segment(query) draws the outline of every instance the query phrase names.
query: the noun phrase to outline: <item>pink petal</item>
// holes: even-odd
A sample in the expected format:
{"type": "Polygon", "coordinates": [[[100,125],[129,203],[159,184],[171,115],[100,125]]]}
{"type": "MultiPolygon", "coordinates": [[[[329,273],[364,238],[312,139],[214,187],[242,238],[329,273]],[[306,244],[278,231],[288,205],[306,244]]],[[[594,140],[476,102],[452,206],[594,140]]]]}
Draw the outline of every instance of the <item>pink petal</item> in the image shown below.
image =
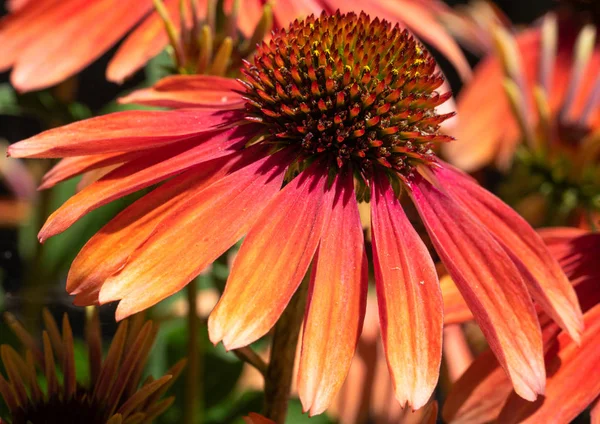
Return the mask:
{"type": "Polygon", "coordinates": [[[518,394],[529,400],[533,400],[544,391],[545,376],[542,343],[539,324],[531,300],[518,270],[504,250],[495,240],[492,235],[450,196],[440,190],[416,173],[411,178],[409,190],[436,250],[473,313],[487,340],[503,368],[507,372],[518,394]]]}
{"type": "Polygon", "coordinates": [[[441,292],[434,264],[428,251],[406,216],[386,176],[378,175],[372,185],[371,205],[374,264],[382,337],[391,376],[394,384],[396,397],[401,405],[408,403],[414,411],[425,405],[431,396],[438,380],[442,349],[443,305],[441,292]]]}
{"type": "Polygon", "coordinates": [[[223,110],[242,108],[245,102],[240,95],[233,90],[239,90],[243,87],[234,79],[215,76],[199,75],[181,75],[166,77],[150,88],[138,90],[126,96],[119,99],[119,103],[126,104],[133,103],[145,105],[173,108],[200,107],[223,110]]]}
{"type": "Polygon", "coordinates": [[[167,144],[190,138],[196,135],[214,131],[227,125],[233,125],[241,119],[241,114],[234,112],[218,112],[206,110],[190,109],[174,111],[132,111],[120,112],[73,123],[59,128],[49,130],[23,141],[11,145],[8,150],[8,154],[13,157],[52,158],[135,151],[163,147],[167,144]]]}
{"type": "Polygon", "coordinates": [[[250,344],[268,332],[282,313],[305,274],[319,242],[324,224],[328,222],[333,200],[332,190],[327,190],[327,171],[318,163],[313,165],[288,184],[268,205],[245,239],[236,258],[223,295],[209,318],[209,335],[212,342],[217,343],[222,340],[227,349],[233,349],[250,344]]]}
{"type": "Polygon", "coordinates": [[[329,406],[345,380],[353,357],[361,330],[365,312],[368,278],[368,266],[364,246],[363,233],[354,192],[354,185],[352,173],[338,175],[334,184],[335,195],[330,219],[323,234],[316,256],[310,283],[298,377],[298,391],[304,410],[309,411],[311,416],[324,412],[329,406]]]}
{"type": "Polygon", "coordinates": [[[231,129],[212,134],[199,144],[195,141],[196,146],[178,153],[169,157],[162,149],[125,164],[100,179],[72,197],[50,216],[38,236],[42,241],[65,230],[84,215],[97,208],[112,201],[166,179],[200,163],[219,158],[238,151],[248,140],[254,132],[247,133],[251,126],[244,126],[231,129]]]}

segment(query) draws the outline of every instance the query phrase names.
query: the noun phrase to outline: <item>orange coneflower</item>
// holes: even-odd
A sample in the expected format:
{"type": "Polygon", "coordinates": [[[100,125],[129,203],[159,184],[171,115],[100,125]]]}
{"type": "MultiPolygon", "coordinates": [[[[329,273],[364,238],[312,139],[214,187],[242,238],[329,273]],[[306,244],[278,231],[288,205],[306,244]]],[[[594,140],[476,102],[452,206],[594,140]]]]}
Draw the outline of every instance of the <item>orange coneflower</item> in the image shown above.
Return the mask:
{"type": "MultiPolygon", "coordinates": [[[[467,62],[450,35],[445,32],[435,16],[446,8],[440,0],[410,1],[403,0],[362,2],[331,0],[278,0],[274,2],[263,0],[244,0],[242,9],[242,0],[227,0],[223,3],[226,22],[218,20],[217,0],[47,0],[25,1],[21,0],[10,3],[11,14],[0,20],[0,70],[7,70],[12,67],[11,81],[18,90],[27,91],[44,88],[58,83],[81,70],[108,50],[131,31],[108,66],[107,79],[120,83],[166,47],[173,35],[163,29],[164,13],[153,12],[153,4],[163,8],[172,18],[172,31],[199,29],[207,25],[210,33],[217,31],[215,54],[226,36],[239,38],[238,27],[246,41],[245,50],[252,49],[261,38],[256,37],[257,24],[264,12],[270,16],[271,4],[276,26],[284,26],[298,17],[325,10],[331,12],[339,8],[348,10],[368,7],[373,13],[399,20],[447,56],[464,77],[470,72],[467,62]]],[[[208,42],[206,35],[192,40],[201,44],[208,42]]]]}
{"type": "Polygon", "coordinates": [[[575,286],[584,314],[585,328],[580,345],[576,344],[542,313],[539,320],[542,324],[548,381],[545,396],[534,403],[521,402],[512,392],[512,387],[490,351],[481,354],[456,384],[448,396],[443,412],[445,420],[451,422],[483,423],[493,421],[504,423],[521,423],[570,422],[600,396],[600,353],[598,346],[600,339],[600,271],[597,262],[600,252],[600,234],[573,228],[549,228],[541,231],[542,237],[575,286]]]}
{"type": "Polygon", "coordinates": [[[451,96],[434,91],[444,83],[430,54],[406,31],[368,15],[338,14],[308,17],[274,33],[272,40],[259,46],[253,63],[245,63],[241,82],[215,77],[173,77],[163,90],[175,89],[168,101],[174,107],[181,95],[185,108],[168,111],[130,111],[99,117],[54,129],[9,147],[9,155],[20,157],[66,157],[69,162],[47,182],[47,186],[84,171],[108,165],[121,165],[77,194],[51,216],[39,234],[42,241],[62,231],[91,210],[127,194],[158,183],[164,183],[120,213],[88,242],[75,260],[68,277],[67,288],[78,304],[103,303],[120,300],[116,313],[118,320],[144,309],[178,291],[244,235],[245,239],[235,260],[224,293],[209,319],[210,339],[232,349],[246,345],[265,335],[279,318],[312,263],[300,365],[299,394],[306,410],[323,412],[344,380],[361,328],[366,299],[367,263],[357,201],[371,203],[373,254],[383,341],[398,400],[417,409],[427,402],[436,384],[441,357],[442,297],[433,260],[403,211],[398,197],[409,196],[417,208],[438,253],[460,289],[519,394],[532,401],[544,388],[541,335],[531,296],[576,339],[581,329],[581,315],[572,287],[535,232],[515,212],[468,177],[436,158],[431,146],[451,139],[439,133],[439,124],[450,116],[438,114],[435,108],[451,96]],[[196,95],[196,107],[190,108],[191,89],[196,95]]]}
{"type": "MultiPolygon", "coordinates": [[[[580,147],[591,149],[600,129],[600,77],[600,44],[595,42],[596,25],[592,23],[583,23],[571,12],[562,11],[557,18],[554,13],[548,13],[542,20],[541,24],[518,33],[513,38],[504,27],[492,25],[489,30],[496,40],[497,50],[484,58],[475,70],[474,77],[457,98],[459,115],[467,118],[460,120],[455,132],[458,142],[448,146],[445,151],[451,162],[465,170],[471,171],[494,162],[501,168],[506,168],[512,163],[517,145],[522,142],[538,151],[545,147],[551,150],[576,150],[580,147]]],[[[580,155],[590,160],[598,159],[598,149],[580,155]]]]}
{"type": "Polygon", "coordinates": [[[181,361],[159,379],[146,378],[140,387],[142,373],[158,328],[150,321],[145,322],[139,317],[120,323],[105,359],[102,359],[102,343],[98,310],[94,309],[86,325],[86,339],[89,361],[89,381],[79,381],[76,376],[73,336],[66,313],[62,321],[62,334],[52,315],[45,309],[43,315],[46,329],[43,333],[42,348],[11,314],[5,314],[6,321],[27,350],[23,357],[7,344],[0,347],[0,355],[8,378],[0,377],[0,393],[12,415],[7,422],[14,424],[35,423],[65,423],[118,424],[129,422],[150,422],[165,411],[174,401],[173,397],[160,399],[184,368],[185,362],[181,361]],[[37,371],[45,377],[44,385],[40,385],[37,371]]]}

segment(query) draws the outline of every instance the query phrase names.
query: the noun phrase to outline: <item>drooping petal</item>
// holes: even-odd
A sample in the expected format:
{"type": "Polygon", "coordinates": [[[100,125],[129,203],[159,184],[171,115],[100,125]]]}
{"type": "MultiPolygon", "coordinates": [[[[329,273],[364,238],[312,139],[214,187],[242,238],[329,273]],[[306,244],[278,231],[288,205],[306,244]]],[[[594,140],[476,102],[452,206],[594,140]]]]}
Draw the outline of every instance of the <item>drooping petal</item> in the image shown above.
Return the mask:
{"type": "Polygon", "coordinates": [[[126,96],[119,99],[119,103],[125,104],[134,103],[143,105],[174,108],[201,107],[223,110],[241,108],[245,102],[240,94],[233,91],[242,89],[241,85],[234,79],[215,76],[201,75],[179,75],[166,77],[150,88],[138,90],[126,96]]]}
{"type": "MultiPolygon", "coordinates": [[[[120,213],[95,234],[85,245],[74,260],[68,275],[66,288],[69,293],[76,295],[75,304],[80,305],[98,302],[98,294],[101,286],[108,278],[123,268],[128,259],[152,234],[165,215],[173,212],[195,195],[214,182],[222,178],[234,168],[244,164],[238,154],[228,157],[211,161],[191,169],[172,179],[135,202],[120,213]]],[[[247,151],[248,157],[254,161],[256,155],[247,151]]]]}
{"type": "Polygon", "coordinates": [[[58,83],[82,69],[106,51],[151,10],[152,0],[140,0],[133,2],[118,0],[94,0],[79,4],[74,16],[65,14],[62,20],[55,22],[55,26],[46,26],[46,31],[36,34],[43,37],[43,42],[36,42],[25,45],[23,50],[20,54],[11,76],[11,82],[20,92],[44,88],[58,83]]]}
{"type": "Polygon", "coordinates": [[[409,191],[437,251],[476,319],[498,360],[509,376],[518,394],[529,400],[533,400],[544,391],[545,375],[540,329],[532,302],[518,270],[510,258],[489,232],[452,198],[416,173],[409,182],[409,191]]]}
{"type": "Polygon", "coordinates": [[[84,156],[67,157],[61,160],[49,171],[43,176],[42,183],[38,189],[48,189],[61,182],[86,172],[112,165],[124,163],[142,156],[145,152],[143,151],[139,152],[135,151],[126,153],[113,153],[84,156]]]}
{"type": "Polygon", "coordinates": [[[226,156],[239,150],[254,133],[248,126],[231,129],[208,135],[205,141],[191,148],[170,157],[162,150],[146,155],[137,160],[127,163],[116,169],[73,196],[49,217],[37,237],[42,241],[65,230],[90,211],[121,197],[150,186],[200,163],[226,156]]]}
{"type": "Polygon", "coordinates": [[[434,263],[426,247],[406,216],[386,176],[379,175],[372,184],[371,205],[374,266],[382,336],[385,351],[397,398],[402,405],[407,403],[415,410],[425,405],[431,396],[438,380],[442,349],[443,306],[441,292],[434,263]]]}
{"type": "Polygon", "coordinates": [[[62,157],[135,151],[160,147],[204,133],[210,132],[235,123],[241,119],[241,115],[233,111],[226,112],[192,109],[173,111],[126,111],[93,118],[43,132],[33,137],[11,145],[8,150],[8,154],[13,157],[46,158],[62,158],[62,157]]]}
{"type": "Polygon", "coordinates": [[[229,175],[190,197],[176,209],[162,219],[151,235],[128,259],[122,270],[112,276],[102,285],[99,296],[100,303],[121,300],[115,314],[118,320],[151,306],[182,288],[244,235],[256,220],[271,198],[280,190],[288,160],[286,153],[273,156],[268,156],[229,175]]]}
{"type": "MultiPolygon", "coordinates": [[[[144,65],[151,59],[160,53],[168,45],[169,41],[164,22],[158,13],[152,13],[132,32],[120,46],[108,66],[106,72],[107,79],[117,83],[121,83],[144,65]]],[[[180,0],[164,0],[164,5],[176,30],[180,29],[180,14],[179,10],[180,0]]]]}
{"type": "Polygon", "coordinates": [[[310,284],[302,342],[298,379],[298,391],[304,410],[309,411],[311,416],[324,412],[329,406],[342,385],[348,372],[362,327],[365,312],[368,278],[368,268],[361,224],[354,192],[353,176],[349,173],[337,177],[334,183],[335,194],[331,216],[324,232],[316,255],[310,284]]]}
{"type": "Polygon", "coordinates": [[[318,0],[305,0],[301,1],[289,0],[281,0],[277,2],[273,8],[273,13],[276,20],[277,26],[285,28],[296,19],[301,19],[312,14],[319,15],[323,9],[323,7],[318,0]]]}
{"type": "Polygon", "coordinates": [[[327,187],[327,172],[317,162],[293,180],[271,201],[245,239],[236,258],[223,295],[209,318],[209,335],[212,342],[217,343],[222,340],[227,349],[234,349],[251,343],[266,333],[276,322],[304,277],[318,244],[324,225],[329,219],[333,195],[327,187]]]}
{"type": "Polygon", "coordinates": [[[533,299],[564,329],[577,341],[582,331],[582,316],[575,291],[557,261],[553,258],[540,237],[523,218],[498,198],[474,182],[471,178],[448,166],[444,165],[433,172],[439,176],[439,181],[447,192],[456,199],[491,232],[497,241],[501,244],[523,274],[525,282],[533,299]]]}
{"type": "Polygon", "coordinates": [[[600,304],[596,306],[585,314],[584,319],[585,329],[582,336],[581,346],[577,346],[564,332],[558,336],[556,345],[551,348],[546,357],[548,372],[548,378],[545,396],[532,403],[524,401],[513,395],[508,400],[499,416],[499,422],[506,423],[546,423],[550,422],[565,423],[570,422],[591,404],[600,394],[600,351],[598,347],[600,343],[600,304]]]}

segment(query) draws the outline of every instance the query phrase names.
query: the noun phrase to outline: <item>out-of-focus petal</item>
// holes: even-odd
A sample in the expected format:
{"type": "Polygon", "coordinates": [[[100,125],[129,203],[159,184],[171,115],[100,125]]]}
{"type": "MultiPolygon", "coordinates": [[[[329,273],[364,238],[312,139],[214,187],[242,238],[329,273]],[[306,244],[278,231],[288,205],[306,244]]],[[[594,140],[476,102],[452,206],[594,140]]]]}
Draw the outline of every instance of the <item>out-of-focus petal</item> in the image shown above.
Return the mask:
{"type": "Polygon", "coordinates": [[[247,416],[243,417],[244,420],[246,424],[275,424],[275,422],[259,414],[251,412],[247,416]]]}
{"type": "Polygon", "coordinates": [[[46,158],[57,158],[73,156],[80,156],[99,153],[127,152],[162,147],[167,144],[186,139],[198,134],[211,132],[241,119],[241,115],[235,111],[219,112],[207,110],[188,109],[175,111],[125,111],[77,122],[61,127],[43,132],[30,138],[11,145],[8,150],[8,154],[13,157],[46,158]]]}
{"type": "MultiPolygon", "coordinates": [[[[158,13],[152,13],[131,33],[121,45],[107,67],[106,74],[108,80],[121,83],[135,72],[142,67],[151,59],[160,53],[168,45],[169,41],[164,22],[158,13]]],[[[164,5],[169,13],[171,21],[178,31],[180,27],[180,14],[179,10],[180,0],[164,0],[164,5]]],[[[203,12],[205,8],[201,8],[198,12],[203,12]]],[[[188,1],[183,3],[187,5],[188,1]]]]}
{"type": "Polygon", "coordinates": [[[444,309],[444,324],[446,325],[457,324],[472,320],[474,319],[472,313],[454,282],[450,276],[447,274],[440,278],[440,285],[443,297],[444,309]]]}
{"type": "Polygon", "coordinates": [[[81,2],[64,2],[63,8],[73,3],[77,3],[77,19],[68,19],[67,15],[60,20],[46,23],[46,30],[42,32],[44,38],[43,42],[26,44],[20,53],[11,75],[11,82],[19,91],[28,91],[42,88],[55,84],[76,73],[97,58],[114,44],[152,9],[152,0],[139,0],[134,2],[119,0],[97,0],[81,2]],[[78,36],[83,33],[84,37],[78,36]]]}
{"type": "Polygon", "coordinates": [[[418,409],[425,405],[431,396],[438,380],[442,349],[443,303],[437,275],[433,261],[426,247],[406,216],[386,176],[378,175],[372,186],[372,228],[374,266],[382,336],[388,364],[395,388],[396,397],[402,405],[407,403],[414,409],[418,409]]]}
{"type": "Polygon", "coordinates": [[[450,196],[436,188],[429,182],[416,173],[409,184],[409,190],[436,250],[473,313],[486,338],[499,361],[511,379],[518,394],[531,401],[544,392],[545,376],[542,343],[539,325],[532,302],[518,270],[504,250],[495,240],[492,235],[450,196]]]}
{"type": "Polygon", "coordinates": [[[234,79],[215,76],[195,75],[183,75],[166,77],[150,88],[138,90],[126,96],[119,99],[119,103],[127,104],[133,103],[151,106],[167,107],[171,108],[202,107],[223,110],[241,108],[244,104],[242,96],[232,90],[240,90],[241,85],[234,79]]]}
{"type": "Polygon", "coordinates": [[[315,163],[287,185],[269,204],[246,237],[236,258],[223,295],[208,319],[209,335],[213,343],[223,342],[227,349],[234,349],[251,343],[268,332],[278,319],[302,280],[316,250],[324,225],[329,219],[333,197],[332,190],[327,189],[327,172],[319,163],[315,163]]]}
{"type": "Polygon", "coordinates": [[[174,154],[162,149],[125,164],[116,169],[73,196],[50,216],[40,231],[38,237],[42,241],[63,231],[83,216],[93,210],[116,199],[159,182],[169,177],[180,173],[200,163],[226,156],[239,150],[253,134],[245,132],[252,126],[243,126],[207,135],[206,139],[200,143],[194,142],[194,147],[174,154]]]}
{"type": "Polygon", "coordinates": [[[147,308],[181,289],[244,235],[256,220],[271,198],[280,190],[289,156],[282,154],[267,156],[218,181],[187,199],[184,203],[163,218],[153,231],[151,236],[129,257],[125,266],[102,285],[99,296],[100,303],[121,300],[115,314],[118,320],[147,308]]]}
{"type": "Polygon", "coordinates": [[[513,392],[513,386],[490,349],[479,355],[468,369],[454,385],[445,401],[442,413],[444,420],[453,424],[481,423],[494,421],[498,416],[509,394],[513,392]]]}
{"type": "Polygon", "coordinates": [[[598,347],[600,343],[600,304],[596,306],[585,314],[584,319],[585,329],[583,333],[581,345],[577,346],[564,332],[558,336],[556,345],[552,347],[546,356],[548,371],[548,378],[545,396],[532,403],[524,401],[511,394],[497,421],[504,423],[547,423],[551,422],[566,423],[570,422],[591,404],[600,394],[600,351],[598,347]]]}
{"type": "Polygon", "coordinates": [[[319,16],[323,8],[319,0],[304,0],[300,1],[294,0],[278,0],[273,7],[273,12],[276,22],[279,27],[286,27],[296,19],[302,19],[312,14],[319,16]]]}
{"type": "Polygon", "coordinates": [[[338,176],[334,184],[335,195],[330,219],[323,234],[315,259],[309,289],[298,377],[298,391],[304,410],[314,415],[324,412],[329,406],[345,380],[351,363],[362,327],[366,305],[368,277],[368,268],[361,225],[354,190],[352,173],[338,176]]]}
{"type": "MultiPolygon", "coordinates": [[[[85,245],[74,260],[68,275],[66,288],[69,293],[76,295],[75,304],[98,303],[98,293],[102,284],[111,276],[121,269],[135,250],[145,242],[152,234],[165,215],[177,209],[189,199],[212,183],[222,178],[233,169],[244,164],[240,154],[212,161],[190,169],[172,179],[135,202],[120,213],[95,234],[85,245]]],[[[254,161],[256,155],[246,151],[243,155],[247,155],[254,161]]]]}
{"type": "Polygon", "coordinates": [[[445,190],[456,199],[493,234],[497,241],[501,244],[523,274],[525,282],[533,299],[564,329],[577,341],[582,331],[582,315],[574,289],[556,260],[551,255],[541,238],[522,217],[498,198],[480,186],[469,177],[448,166],[433,169],[445,190]]]}

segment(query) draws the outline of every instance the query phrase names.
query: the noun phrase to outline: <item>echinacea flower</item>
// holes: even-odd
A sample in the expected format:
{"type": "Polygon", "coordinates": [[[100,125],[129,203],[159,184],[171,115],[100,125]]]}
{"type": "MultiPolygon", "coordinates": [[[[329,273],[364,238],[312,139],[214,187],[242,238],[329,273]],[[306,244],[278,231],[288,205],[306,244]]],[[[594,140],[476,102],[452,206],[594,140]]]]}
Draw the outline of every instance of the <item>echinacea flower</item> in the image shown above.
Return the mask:
{"type": "MultiPolygon", "coordinates": [[[[489,30],[496,41],[497,48],[476,67],[473,78],[458,96],[458,113],[463,117],[452,134],[457,137],[457,142],[445,147],[445,152],[451,162],[463,170],[472,171],[492,163],[504,170],[513,162],[517,146],[522,143],[535,151],[551,155],[556,150],[555,156],[580,151],[575,160],[598,161],[598,132],[600,128],[600,44],[595,42],[596,26],[591,23],[583,25],[570,14],[558,14],[548,13],[539,25],[516,34],[514,38],[502,26],[491,26],[489,30]]],[[[581,171],[582,165],[576,162],[573,166],[581,171]]]]}
{"type": "Polygon", "coordinates": [[[24,346],[25,354],[21,355],[7,344],[0,347],[0,354],[8,379],[0,375],[0,394],[8,407],[11,416],[8,422],[13,424],[36,423],[65,423],[118,424],[130,422],[150,422],[165,411],[174,401],[173,397],[160,399],[182,371],[186,361],[180,361],[159,379],[147,378],[140,385],[143,369],[156,336],[157,326],[150,321],[144,322],[141,316],[122,322],[119,326],[104,360],[102,358],[102,342],[98,312],[96,308],[86,323],[86,340],[89,362],[89,382],[77,380],[73,335],[67,314],[63,318],[61,331],[51,314],[45,309],[43,316],[46,329],[43,333],[41,348],[36,341],[10,313],[5,315],[7,322],[24,346]],[[45,384],[41,386],[37,371],[42,375],[45,384]]]}
{"type": "Polygon", "coordinates": [[[270,20],[271,4],[275,27],[285,26],[296,18],[324,10],[332,12],[339,8],[347,10],[369,8],[372,13],[400,21],[448,57],[464,77],[469,75],[470,69],[458,46],[435,17],[448,7],[438,0],[403,0],[366,2],[331,0],[279,0],[272,2],[261,0],[227,0],[221,3],[214,0],[45,0],[29,1],[17,0],[10,4],[11,13],[0,21],[0,70],[12,69],[11,82],[20,92],[45,88],[58,83],[81,70],[111,48],[123,37],[127,36],[107,68],[107,79],[116,82],[122,82],[165,48],[178,32],[190,34],[195,31],[203,35],[187,44],[207,44],[209,35],[217,46],[211,53],[217,53],[225,37],[231,36],[234,46],[240,40],[240,52],[249,52],[268,28],[260,27],[261,15],[267,14],[266,20],[270,20]],[[164,14],[153,11],[153,3],[162,7],[172,19],[171,31],[166,31],[163,24],[164,14]],[[216,12],[219,3],[224,7],[225,22],[220,21],[216,12]],[[202,27],[208,26],[208,36],[202,27]]]}
{"type": "Polygon", "coordinates": [[[547,373],[548,377],[545,396],[532,403],[522,402],[513,392],[510,384],[490,351],[481,354],[457,382],[448,396],[443,412],[444,419],[451,423],[483,423],[491,421],[505,423],[545,423],[549,422],[564,423],[570,422],[600,397],[600,353],[598,346],[600,339],[600,272],[597,262],[600,252],[600,234],[573,228],[550,228],[540,231],[542,237],[575,286],[584,314],[585,329],[579,346],[575,343],[542,312],[539,317],[542,327],[547,373]]]}
{"type": "MultiPolygon", "coordinates": [[[[129,111],[103,116],[48,131],[9,147],[9,154],[18,157],[64,157],[67,162],[46,182],[46,186],[90,169],[119,164],[117,168],[73,196],[51,216],[39,234],[41,241],[61,232],[91,210],[134,191],[164,183],[120,213],[87,243],[72,265],[66,286],[77,304],[119,302],[116,313],[118,320],[151,306],[179,290],[245,235],[222,296],[209,319],[209,338],[231,350],[252,343],[272,329],[313,262],[308,293],[299,376],[299,394],[305,409],[313,414],[324,411],[343,382],[354,353],[365,310],[368,266],[357,202],[371,202],[373,257],[381,326],[387,360],[398,400],[417,409],[427,402],[437,382],[442,346],[442,295],[432,257],[402,210],[399,196],[411,197],[436,248],[520,396],[532,400],[545,389],[541,336],[531,296],[576,339],[581,331],[581,315],[572,287],[535,232],[516,213],[468,177],[436,158],[431,146],[451,139],[439,132],[439,124],[450,115],[438,115],[435,108],[451,96],[434,91],[444,83],[430,54],[406,31],[369,15],[338,14],[308,17],[274,33],[272,39],[258,47],[253,63],[245,62],[241,81],[205,76],[172,77],[167,85],[188,87],[182,108],[171,111],[129,111]],[[196,107],[189,108],[192,91],[197,97],[196,107]]],[[[177,107],[176,95],[169,100],[172,107],[177,107]]]]}

